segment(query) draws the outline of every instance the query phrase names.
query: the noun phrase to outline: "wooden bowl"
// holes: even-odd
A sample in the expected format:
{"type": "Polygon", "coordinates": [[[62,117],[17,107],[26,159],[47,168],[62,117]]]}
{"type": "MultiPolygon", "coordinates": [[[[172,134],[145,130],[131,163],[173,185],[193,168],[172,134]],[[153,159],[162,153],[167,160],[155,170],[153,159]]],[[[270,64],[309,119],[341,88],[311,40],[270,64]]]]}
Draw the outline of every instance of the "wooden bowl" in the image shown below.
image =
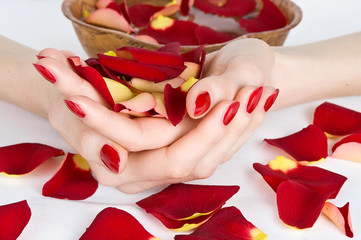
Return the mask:
{"type": "MultiPolygon", "coordinates": [[[[157,49],[163,45],[146,42],[138,39],[133,36],[120,31],[110,29],[96,26],[86,23],[82,18],[84,10],[91,11],[95,9],[95,4],[97,0],[65,0],[62,5],[63,14],[71,21],[80,42],[86,53],[91,57],[96,57],[96,53],[102,53],[110,50],[114,50],[123,46],[131,46],[140,47],[153,50],[157,49]]],[[[274,3],[281,9],[288,19],[288,25],[282,28],[270,31],[266,31],[254,33],[246,33],[236,38],[236,39],[249,38],[257,38],[262,40],[273,46],[278,46],[283,45],[291,29],[298,25],[302,18],[302,11],[298,6],[289,0],[273,0],[274,3]]],[[[128,5],[139,3],[152,3],[163,4],[165,0],[159,0],[155,1],[149,0],[127,0],[128,5]]],[[[206,52],[211,52],[219,49],[224,46],[227,42],[208,45],[204,48],[206,52]]],[[[181,46],[181,52],[189,51],[195,48],[197,46],[181,46]]]]}

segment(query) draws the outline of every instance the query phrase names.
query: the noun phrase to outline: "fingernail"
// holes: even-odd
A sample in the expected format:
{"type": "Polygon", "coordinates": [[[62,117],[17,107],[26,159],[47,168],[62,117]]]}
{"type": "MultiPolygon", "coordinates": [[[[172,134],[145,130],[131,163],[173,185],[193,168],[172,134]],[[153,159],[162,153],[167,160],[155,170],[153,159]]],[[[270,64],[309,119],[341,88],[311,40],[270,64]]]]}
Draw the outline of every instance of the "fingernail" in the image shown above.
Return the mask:
{"type": "Polygon", "coordinates": [[[279,89],[276,89],[273,94],[270,95],[267,99],[264,106],[264,111],[267,112],[272,106],[277,98],[279,93],[279,89]]]}
{"type": "Polygon", "coordinates": [[[199,116],[206,112],[210,106],[211,101],[210,100],[210,96],[208,92],[205,92],[199,95],[198,96],[195,102],[195,107],[194,116],[199,116]]]}
{"type": "Polygon", "coordinates": [[[45,57],[40,55],[36,55],[37,59],[39,60],[45,58],[45,57]]]}
{"type": "Polygon", "coordinates": [[[33,64],[36,70],[47,80],[52,83],[55,83],[56,82],[56,78],[55,77],[48,69],[41,65],[37,64],[33,63],[35,64],[33,64]]]}
{"type": "Polygon", "coordinates": [[[228,108],[224,116],[223,120],[223,124],[226,126],[230,123],[235,116],[240,106],[240,102],[236,101],[237,102],[233,102],[228,108]]]}
{"type": "Polygon", "coordinates": [[[112,172],[117,173],[119,172],[119,168],[120,158],[118,153],[114,148],[107,144],[105,144],[102,148],[100,152],[100,157],[102,161],[107,167],[107,168],[111,170],[112,172]]]}
{"type": "Polygon", "coordinates": [[[247,105],[247,109],[246,109],[248,113],[252,113],[257,106],[261,97],[263,89],[263,87],[259,87],[251,94],[247,105]]]}
{"type": "Polygon", "coordinates": [[[68,100],[64,100],[65,103],[70,110],[75,114],[81,118],[84,118],[85,117],[85,113],[84,112],[80,107],[79,105],[73,102],[68,100]]]}

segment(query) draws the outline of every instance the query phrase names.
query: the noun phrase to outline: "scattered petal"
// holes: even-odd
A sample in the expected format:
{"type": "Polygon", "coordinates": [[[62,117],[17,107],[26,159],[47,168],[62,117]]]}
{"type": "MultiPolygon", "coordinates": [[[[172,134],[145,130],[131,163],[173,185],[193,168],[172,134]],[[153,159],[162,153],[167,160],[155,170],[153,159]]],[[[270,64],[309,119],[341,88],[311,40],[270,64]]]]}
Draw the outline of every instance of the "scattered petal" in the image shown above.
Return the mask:
{"type": "Polygon", "coordinates": [[[132,28],[126,19],[120,13],[115,10],[111,8],[100,8],[91,13],[90,14],[85,20],[87,23],[103,27],[105,27],[122,31],[127,33],[129,32],[133,32],[132,28]]]}
{"type": "Polygon", "coordinates": [[[233,196],[239,190],[239,186],[221,186],[197,185],[178,183],[180,184],[174,184],[169,186],[160,192],[137,202],[137,205],[141,207],[151,214],[158,218],[166,227],[175,230],[182,228],[182,230],[189,230],[194,227],[205,221],[213,214],[223,206],[227,200],[233,196]]]}
{"type": "Polygon", "coordinates": [[[142,240],[161,240],[148,233],[144,228],[132,215],[122,210],[112,207],[108,207],[101,211],[95,218],[92,223],[87,229],[84,234],[80,238],[80,240],[97,240],[101,239],[112,240],[135,240],[133,239],[142,240]]]}
{"type": "Polygon", "coordinates": [[[195,29],[195,34],[198,41],[198,44],[202,45],[205,44],[214,44],[226,42],[231,40],[235,38],[234,37],[228,34],[217,31],[205,26],[200,26],[195,29]]]}
{"type": "Polygon", "coordinates": [[[326,102],[316,108],[314,113],[314,117],[313,124],[321,128],[325,132],[332,135],[342,136],[354,133],[361,131],[361,113],[338,105],[326,102]]]}
{"type": "Polygon", "coordinates": [[[270,0],[262,0],[263,4],[263,6],[258,16],[255,18],[245,19],[247,18],[241,18],[239,22],[242,28],[249,32],[259,32],[272,30],[281,28],[286,26],[287,24],[287,19],[283,12],[270,0]]]}
{"type": "Polygon", "coordinates": [[[31,217],[31,210],[26,200],[14,203],[0,206],[0,239],[5,240],[16,240],[22,232],[28,223],[31,217]]]}
{"type": "Polygon", "coordinates": [[[266,142],[274,146],[282,149],[286,152],[292,157],[296,160],[300,162],[312,162],[322,160],[328,156],[327,138],[325,134],[318,126],[311,125],[300,131],[288,136],[282,138],[274,139],[265,139],[266,142]]]}
{"type": "Polygon", "coordinates": [[[240,211],[235,207],[228,207],[220,210],[216,213],[205,223],[199,227],[192,233],[189,235],[176,235],[174,239],[177,240],[217,240],[221,239],[234,240],[267,240],[267,235],[263,233],[260,229],[256,227],[244,217],[240,211]]]}
{"type": "Polygon", "coordinates": [[[22,143],[18,144],[0,147],[0,173],[3,172],[10,175],[21,175],[29,173],[35,169],[44,162],[50,158],[59,156],[64,155],[63,150],[51,147],[43,144],[35,143],[22,143]]]}
{"type": "Polygon", "coordinates": [[[98,187],[98,183],[92,175],[91,170],[88,164],[85,159],[78,154],[74,154],[68,153],[63,162],[60,168],[57,172],[43,187],[42,193],[44,196],[62,199],[77,200],[82,200],[87,198],[93,195],[98,187]]]}
{"type": "Polygon", "coordinates": [[[303,229],[312,227],[318,218],[326,201],[329,197],[329,195],[325,193],[316,191],[296,181],[289,180],[283,182],[278,186],[277,191],[277,204],[279,216],[282,221],[287,225],[297,229],[303,229]]]}
{"type": "Polygon", "coordinates": [[[186,102],[187,92],[183,91],[181,87],[174,88],[169,84],[167,84],[164,89],[164,100],[167,113],[169,121],[175,126],[181,122],[184,117],[186,113],[186,102]]]}
{"type": "Polygon", "coordinates": [[[194,5],[199,9],[205,12],[206,13],[211,13],[226,17],[239,16],[245,15],[249,13],[254,9],[256,5],[256,1],[252,0],[195,0],[195,1],[194,5]]]}
{"type": "Polygon", "coordinates": [[[361,163],[361,133],[356,133],[351,135],[350,135],[342,139],[334,145],[332,149],[332,153],[331,157],[341,159],[353,161],[361,163]]]}
{"type": "Polygon", "coordinates": [[[349,203],[347,203],[342,207],[340,208],[329,202],[326,202],[322,210],[322,213],[326,215],[332,222],[334,222],[337,227],[342,230],[343,233],[348,237],[353,238],[353,235],[354,236],[352,227],[350,214],[349,209],[349,203]]]}
{"type": "Polygon", "coordinates": [[[314,166],[305,166],[298,163],[292,160],[286,158],[282,156],[278,156],[275,160],[270,161],[267,165],[263,165],[258,163],[253,164],[254,169],[261,174],[264,179],[276,193],[279,186],[283,181],[292,180],[301,184],[315,191],[322,193],[326,195],[330,198],[335,198],[343,185],[347,178],[339,174],[314,166]]]}

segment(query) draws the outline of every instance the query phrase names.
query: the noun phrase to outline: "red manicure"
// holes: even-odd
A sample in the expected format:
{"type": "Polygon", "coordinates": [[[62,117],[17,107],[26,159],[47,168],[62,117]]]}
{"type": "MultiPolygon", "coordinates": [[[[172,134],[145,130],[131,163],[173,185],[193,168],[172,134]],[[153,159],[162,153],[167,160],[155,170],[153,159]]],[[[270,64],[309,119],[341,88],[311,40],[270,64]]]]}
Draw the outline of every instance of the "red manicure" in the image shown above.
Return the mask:
{"type": "Polygon", "coordinates": [[[247,111],[248,113],[252,113],[257,106],[261,97],[263,89],[263,87],[259,87],[250,95],[249,100],[247,106],[247,111]]]}
{"type": "Polygon", "coordinates": [[[105,144],[102,148],[100,152],[100,157],[103,162],[112,172],[117,173],[119,172],[119,168],[120,158],[118,153],[114,148],[107,144],[105,144]]]}
{"type": "Polygon", "coordinates": [[[198,96],[195,102],[195,107],[194,116],[199,116],[206,112],[210,106],[211,102],[209,93],[207,92],[205,92],[199,95],[198,96]]]}
{"type": "Polygon", "coordinates": [[[269,96],[265,103],[264,107],[264,111],[267,112],[272,106],[277,98],[279,93],[279,89],[276,89],[274,93],[269,96]]]}
{"type": "Polygon", "coordinates": [[[36,55],[37,59],[39,60],[45,58],[45,57],[40,55],[36,55]]]}
{"type": "Polygon", "coordinates": [[[33,64],[36,70],[47,80],[52,83],[55,83],[56,82],[56,78],[55,77],[48,69],[41,65],[37,64],[33,63],[35,64],[33,64]]]}
{"type": "Polygon", "coordinates": [[[84,118],[85,117],[85,113],[84,112],[80,107],[79,105],[73,102],[68,100],[64,100],[64,101],[69,109],[75,114],[81,118],[84,118]]]}
{"type": "Polygon", "coordinates": [[[224,116],[223,120],[223,124],[226,126],[230,123],[235,116],[240,106],[240,102],[236,101],[237,102],[233,102],[228,108],[224,116]]]}

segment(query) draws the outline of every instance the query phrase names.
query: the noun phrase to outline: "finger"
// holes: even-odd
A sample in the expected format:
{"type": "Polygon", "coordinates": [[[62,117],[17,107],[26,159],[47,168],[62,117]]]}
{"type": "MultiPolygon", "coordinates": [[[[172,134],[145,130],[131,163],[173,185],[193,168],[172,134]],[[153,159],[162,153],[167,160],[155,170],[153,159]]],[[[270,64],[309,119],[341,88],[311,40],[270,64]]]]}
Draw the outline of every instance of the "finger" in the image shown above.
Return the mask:
{"type": "Polygon", "coordinates": [[[67,58],[71,56],[74,56],[74,53],[70,51],[63,50],[59,50],[52,48],[47,48],[42,50],[41,50],[37,56],[39,60],[43,58],[53,58],[59,60],[62,64],[67,65],[68,65],[68,61],[67,58]]]}
{"type": "Polygon", "coordinates": [[[68,106],[74,113],[78,115],[83,122],[87,125],[121,145],[130,151],[138,151],[157,148],[169,145],[193,128],[196,123],[195,121],[188,118],[185,118],[181,123],[174,127],[166,118],[153,118],[149,117],[132,119],[127,115],[115,112],[109,109],[87,97],[81,96],[74,96],[66,100],[73,102],[71,103],[68,102],[68,106]],[[73,106],[69,106],[70,103],[73,106]],[[74,106],[73,109],[70,107],[74,106]]]}

